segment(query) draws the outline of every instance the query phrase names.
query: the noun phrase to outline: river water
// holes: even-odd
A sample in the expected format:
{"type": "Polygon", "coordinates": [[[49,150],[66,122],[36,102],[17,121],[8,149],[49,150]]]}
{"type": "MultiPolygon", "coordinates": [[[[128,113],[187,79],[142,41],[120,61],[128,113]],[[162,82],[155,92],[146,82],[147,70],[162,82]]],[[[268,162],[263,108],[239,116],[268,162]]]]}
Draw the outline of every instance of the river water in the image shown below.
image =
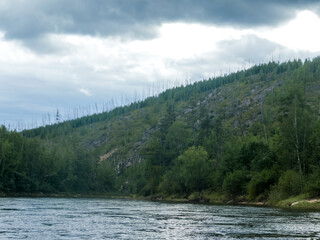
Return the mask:
{"type": "Polygon", "coordinates": [[[242,206],[232,206],[171,203],[115,199],[89,199],[67,198],[0,198],[0,239],[107,239],[256,239],[320,239],[320,212],[287,211],[282,209],[242,206]]]}

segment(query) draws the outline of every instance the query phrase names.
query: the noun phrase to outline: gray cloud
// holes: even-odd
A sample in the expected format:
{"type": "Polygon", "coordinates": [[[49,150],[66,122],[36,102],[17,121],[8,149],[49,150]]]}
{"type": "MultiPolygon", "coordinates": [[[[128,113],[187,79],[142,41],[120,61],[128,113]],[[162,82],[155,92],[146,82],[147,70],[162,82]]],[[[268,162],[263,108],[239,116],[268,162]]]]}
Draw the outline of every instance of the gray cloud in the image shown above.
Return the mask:
{"type": "Polygon", "coordinates": [[[220,49],[220,53],[217,57],[219,60],[223,59],[224,66],[233,62],[237,62],[238,64],[242,62],[247,65],[258,64],[262,64],[270,61],[283,62],[287,61],[291,59],[302,59],[310,57],[315,57],[320,53],[313,53],[309,51],[299,51],[287,48],[287,47],[265,39],[258,37],[254,35],[247,35],[239,40],[233,40],[223,41],[219,43],[217,47],[220,49]]]}
{"type": "Polygon", "coordinates": [[[320,13],[318,1],[234,0],[201,0],[197,1],[185,0],[178,1],[168,0],[44,0],[0,0],[0,31],[5,33],[5,41],[15,40],[7,54],[11,59],[3,58],[0,67],[0,121],[19,120],[29,121],[34,118],[40,118],[49,111],[53,116],[55,109],[72,108],[100,102],[123,95],[134,96],[134,89],[139,92],[142,88],[147,96],[153,86],[167,87],[162,82],[176,80],[179,84],[190,78],[194,81],[230,71],[235,71],[251,64],[265,63],[273,59],[283,61],[294,58],[313,57],[316,53],[304,52],[296,52],[278,44],[253,35],[245,36],[237,40],[222,41],[217,46],[218,50],[195,56],[189,59],[185,58],[176,60],[172,58],[157,59],[165,66],[156,70],[156,64],[145,65],[153,53],[133,51],[122,46],[123,42],[119,43],[118,39],[149,39],[157,36],[158,27],[163,23],[176,22],[198,23],[240,27],[275,26],[294,17],[297,10],[310,9],[320,13]],[[75,34],[102,37],[117,37],[116,41],[104,39],[102,44],[113,51],[101,53],[98,44],[91,47],[69,43],[59,36],[53,37],[49,34],[75,34]],[[35,55],[20,49],[20,43],[39,54],[55,54],[47,57],[35,55]],[[17,47],[17,55],[14,51],[13,47],[17,47]],[[19,59],[29,55],[25,60],[19,59]]]}
{"type": "Polygon", "coordinates": [[[240,39],[223,41],[217,44],[218,51],[209,52],[196,58],[180,60],[172,63],[169,67],[174,68],[178,68],[181,73],[183,73],[190,78],[192,82],[211,77],[221,75],[251,67],[251,66],[266,63],[270,61],[281,62],[285,62],[291,59],[302,59],[316,57],[320,53],[312,53],[308,51],[295,51],[281,45],[262,38],[260,38],[254,35],[246,35],[240,39]]]}
{"type": "Polygon", "coordinates": [[[17,0],[5,0],[0,5],[0,30],[4,31],[7,39],[21,40],[29,48],[42,52],[51,52],[53,47],[49,41],[45,47],[46,41],[38,40],[47,34],[54,33],[61,34],[65,33],[101,36],[119,36],[124,39],[129,38],[142,39],[155,37],[157,33],[157,28],[161,23],[181,21],[220,25],[229,25],[242,27],[267,26],[272,26],[292,18],[295,14],[295,10],[313,8],[318,5],[318,1],[287,0],[281,1],[271,0],[267,1],[263,0],[201,0],[197,1],[189,0],[174,1],[170,0],[90,0],[70,0],[66,1],[60,0],[33,0],[29,1],[17,0]]]}

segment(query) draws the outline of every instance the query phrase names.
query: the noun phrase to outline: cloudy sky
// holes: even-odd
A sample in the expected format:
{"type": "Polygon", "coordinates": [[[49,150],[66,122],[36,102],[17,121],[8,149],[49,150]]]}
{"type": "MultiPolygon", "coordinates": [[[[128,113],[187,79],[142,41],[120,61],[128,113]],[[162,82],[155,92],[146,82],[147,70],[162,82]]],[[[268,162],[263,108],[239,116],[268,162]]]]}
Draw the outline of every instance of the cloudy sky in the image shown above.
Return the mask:
{"type": "Polygon", "coordinates": [[[272,60],[281,62],[296,58],[313,58],[320,53],[320,1],[296,0],[175,0],[0,0],[0,124],[10,124],[39,125],[54,121],[55,112],[59,109],[62,120],[107,109],[115,105],[151,95],[169,87],[192,82],[249,67],[255,64],[265,63],[272,60]]]}

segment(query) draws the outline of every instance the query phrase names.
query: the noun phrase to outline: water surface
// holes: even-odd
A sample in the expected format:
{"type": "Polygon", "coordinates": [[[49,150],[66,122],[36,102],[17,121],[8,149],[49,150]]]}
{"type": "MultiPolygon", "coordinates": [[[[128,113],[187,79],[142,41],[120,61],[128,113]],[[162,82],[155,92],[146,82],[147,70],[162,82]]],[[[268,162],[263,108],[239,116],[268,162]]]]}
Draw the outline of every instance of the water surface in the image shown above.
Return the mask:
{"type": "Polygon", "coordinates": [[[231,206],[167,203],[118,199],[38,198],[0,198],[0,239],[107,239],[256,239],[320,239],[320,212],[287,211],[282,209],[239,206],[231,206]]]}

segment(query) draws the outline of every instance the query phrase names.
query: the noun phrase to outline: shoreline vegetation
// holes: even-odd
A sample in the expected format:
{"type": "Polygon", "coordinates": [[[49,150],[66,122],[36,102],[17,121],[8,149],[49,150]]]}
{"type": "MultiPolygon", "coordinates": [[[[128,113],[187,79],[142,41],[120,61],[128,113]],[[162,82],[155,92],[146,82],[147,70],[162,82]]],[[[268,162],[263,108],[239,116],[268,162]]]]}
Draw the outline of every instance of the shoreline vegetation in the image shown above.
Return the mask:
{"type": "Polygon", "coordinates": [[[312,197],[312,198],[305,194],[302,194],[298,196],[288,198],[277,202],[263,201],[250,201],[245,198],[245,196],[239,196],[234,199],[229,200],[226,196],[214,194],[200,193],[194,193],[187,197],[175,196],[170,196],[166,197],[160,196],[147,196],[147,197],[136,195],[127,195],[115,193],[116,194],[100,194],[60,193],[43,193],[38,193],[0,193],[0,198],[8,198],[12,197],[17,198],[94,198],[117,199],[123,199],[140,200],[161,202],[178,203],[206,204],[211,205],[230,205],[247,206],[264,207],[279,208],[296,210],[315,211],[320,211],[320,197],[312,197]]]}

